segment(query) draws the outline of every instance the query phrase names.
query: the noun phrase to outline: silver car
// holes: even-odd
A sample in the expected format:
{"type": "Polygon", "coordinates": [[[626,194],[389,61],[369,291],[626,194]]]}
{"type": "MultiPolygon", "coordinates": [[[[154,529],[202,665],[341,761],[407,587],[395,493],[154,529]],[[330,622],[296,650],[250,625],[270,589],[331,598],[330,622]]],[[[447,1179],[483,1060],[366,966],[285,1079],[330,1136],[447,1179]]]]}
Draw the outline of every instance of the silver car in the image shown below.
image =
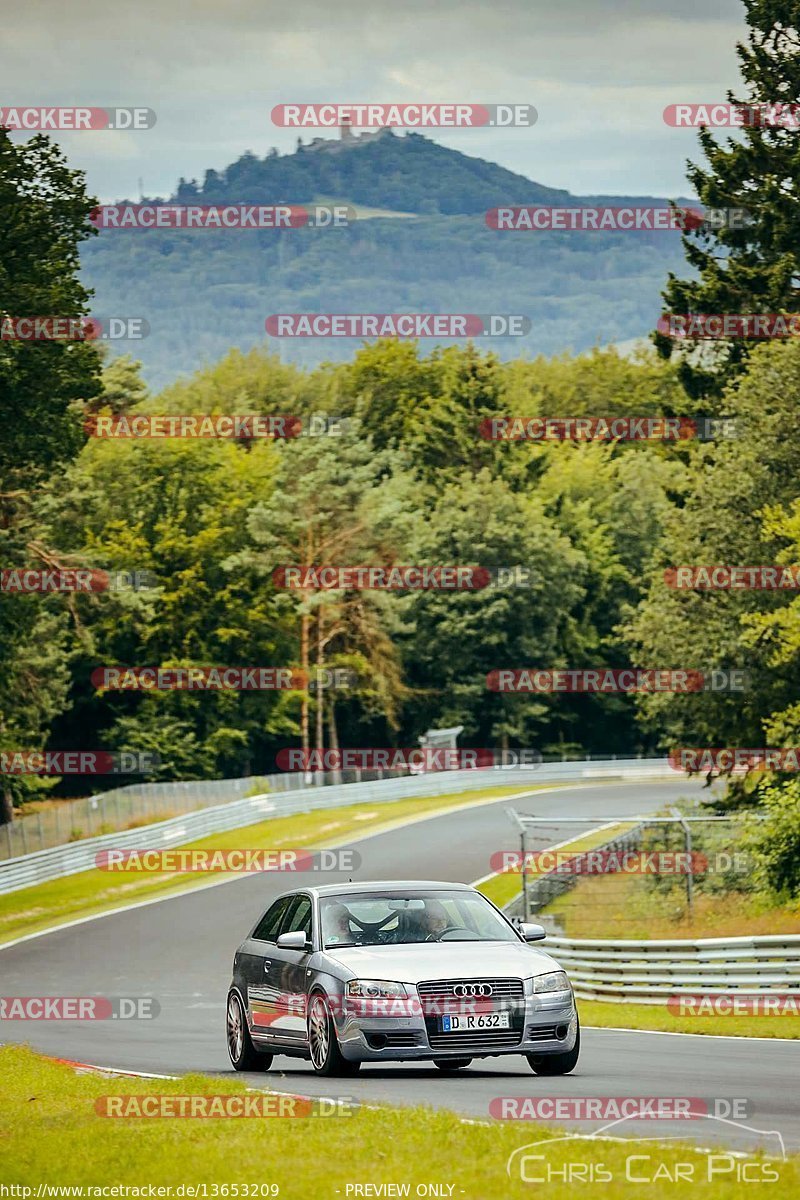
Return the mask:
{"type": "Polygon", "coordinates": [[[580,1048],[579,1019],[568,975],[544,951],[529,944],[546,936],[541,925],[513,925],[489,900],[467,884],[391,881],[311,887],[285,893],[271,904],[235,953],[227,1010],[227,1043],[235,1070],[268,1070],[276,1053],[309,1059],[318,1075],[351,1075],[365,1062],[432,1060],[439,1069],[454,1070],[469,1066],[471,1059],[522,1053],[538,1075],[561,1075],[574,1069],[580,1048]]]}

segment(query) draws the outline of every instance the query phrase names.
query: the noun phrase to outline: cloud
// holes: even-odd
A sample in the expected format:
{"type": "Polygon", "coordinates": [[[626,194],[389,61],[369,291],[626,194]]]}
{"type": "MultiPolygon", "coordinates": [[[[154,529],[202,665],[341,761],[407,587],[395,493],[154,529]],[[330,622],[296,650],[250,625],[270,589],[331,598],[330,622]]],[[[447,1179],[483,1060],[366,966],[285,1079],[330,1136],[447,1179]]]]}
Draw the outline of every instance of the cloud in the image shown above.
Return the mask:
{"type": "Polygon", "coordinates": [[[87,0],[32,0],[4,17],[5,44],[0,53],[5,104],[145,105],[159,113],[155,129],[126,136],[101,133],[62,136],[73,164],[87,170],[90,187],[104,199],[135,195],[141,176],[148,194],[169,194],[179,176],[201,177],[207,167],[223,168],[248,148],[262,156],[272,144],[285,152],[292,150],[297,134],[271,126],[272,105],[290,100],[533,102],[541,116],[533,130],[432,131],[436,139],[472,155],[480,155],[540,181],[581,193],[617,192],[675,194],[685,190],[684,160],[697,152],[692,134],[666,128],[660,119],[664,106],[679,100],[714,100],[739,81],[734,44],[745,33],[741,0],[619,0],[613,7],[586,0],[557,5],[548,0],[501,0],[489,7],[480,0],[406,0],[392,8],[360,0],[339,7],[313,0],[293,5],[267,0],[140,0],[136,5],[105,8],[87,0]]]}

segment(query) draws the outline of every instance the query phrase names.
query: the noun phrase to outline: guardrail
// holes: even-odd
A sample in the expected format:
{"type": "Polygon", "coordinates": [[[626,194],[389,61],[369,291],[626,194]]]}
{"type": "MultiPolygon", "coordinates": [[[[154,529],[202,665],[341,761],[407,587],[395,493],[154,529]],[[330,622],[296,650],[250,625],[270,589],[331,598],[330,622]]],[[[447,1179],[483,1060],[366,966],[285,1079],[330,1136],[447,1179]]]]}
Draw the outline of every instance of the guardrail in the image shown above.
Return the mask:
{"type": "Polygon", "coordinates": [[[521,788],[552,782],[589,782],[594,779],[649,779],[667,776],[675,777],[665,758],[605,760],[596,763],[583,760],[544,764],[529,768],[499,768],[437,772],[371,782],[300,788],[287,793],[267,793],[211,807],[134,829],[108,834],[27,854],[0,863],[0,895],[93,868],[98,851],[106,849],[157,849],[190,842],[220,831],[244,827],[272,818],[356,804],[367,804],[519,784],[521,788]]]}
{"type": "Polygon", "coordinates": [[[618,1002],[661,1003],[676,992],[687,991],[700,995],[735,992],[746,994],[776,992],[793,994],[800,1002],[800,934],[720,938],[654,940],[650,941],[583,939],[548,936],[545,947],[569,974],[578,998],[618,1002]]]}
{"type": "MultiPolygon", "coordinates": [[[[382,769],[344,768],[338,771],[314,771],[312,779],[306,781],[301,773],[284,772],[273,774],[210,780],[133,783],[73,800],[64,799],[37,811],[18,816],[13,822],[0,825],[0,861],[138,825],[151,824],[201,809],[235,801],[250,796],[276,792],[295,792],[310,786],[319,787],[378,781],[413,774],[410,770],[388,772],[382,769]]],[[[567,761],[555,756],[542,760],[547,764],[567,761]]],[[[591,764],[594,757],[587,755],[581,760],[591,764]]],[[[599,765],[610,761],[598,755],[599,765]]]]}

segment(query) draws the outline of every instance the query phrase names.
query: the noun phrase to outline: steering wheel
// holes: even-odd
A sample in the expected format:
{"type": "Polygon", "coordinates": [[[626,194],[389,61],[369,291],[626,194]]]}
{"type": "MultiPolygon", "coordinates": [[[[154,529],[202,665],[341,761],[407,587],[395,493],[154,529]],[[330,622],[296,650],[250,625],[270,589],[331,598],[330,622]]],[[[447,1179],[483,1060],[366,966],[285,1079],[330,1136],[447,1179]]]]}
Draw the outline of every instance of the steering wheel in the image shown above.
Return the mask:
{"type": "Polygon", "coordinates": [[[426,942],[441,941],[447,933],[455,931],[455,932],[464,931],[470,934],[474,934],[472,930],[465,926],[452,925],[448,925],[440,931],[429,934],[425,939],[426,942]]]}

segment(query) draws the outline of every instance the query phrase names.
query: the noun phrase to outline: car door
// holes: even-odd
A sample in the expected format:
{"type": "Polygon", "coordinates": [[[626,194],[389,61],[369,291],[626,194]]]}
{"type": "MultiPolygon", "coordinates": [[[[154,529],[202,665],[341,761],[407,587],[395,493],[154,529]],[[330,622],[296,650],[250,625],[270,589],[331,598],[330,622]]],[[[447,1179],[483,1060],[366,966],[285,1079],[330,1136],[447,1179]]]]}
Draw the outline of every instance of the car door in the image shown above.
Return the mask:
{"type": "Polygon", "coordinates": [[[275,1037],[287,1043],[305,1043],[307,1038],[306,1015],[306,999],[308,979],[310,975],[308,964],[312,952],[313,938],[313,901],[308,893],[299,893],[294,896],[282,920],[278,935],[290,932],[303,932],[306,937],[306,949],[300,950],[269,946],[270,965],[266,972],[267,987],[270,999],[276,1014],[272,1029],[275,1037]]]}
{"type": "Polygon", "coordinates": [[[274,1035],[273,1029],[278,1013],[268,976],[279,932],[284,919],[295,898],[294,893],[279,898],[270,906],[240,949],[237,964],[241,976],[247,1009],[248,1022],[251,1034],[254,1038],[271,1040],[274,1035]]]}

